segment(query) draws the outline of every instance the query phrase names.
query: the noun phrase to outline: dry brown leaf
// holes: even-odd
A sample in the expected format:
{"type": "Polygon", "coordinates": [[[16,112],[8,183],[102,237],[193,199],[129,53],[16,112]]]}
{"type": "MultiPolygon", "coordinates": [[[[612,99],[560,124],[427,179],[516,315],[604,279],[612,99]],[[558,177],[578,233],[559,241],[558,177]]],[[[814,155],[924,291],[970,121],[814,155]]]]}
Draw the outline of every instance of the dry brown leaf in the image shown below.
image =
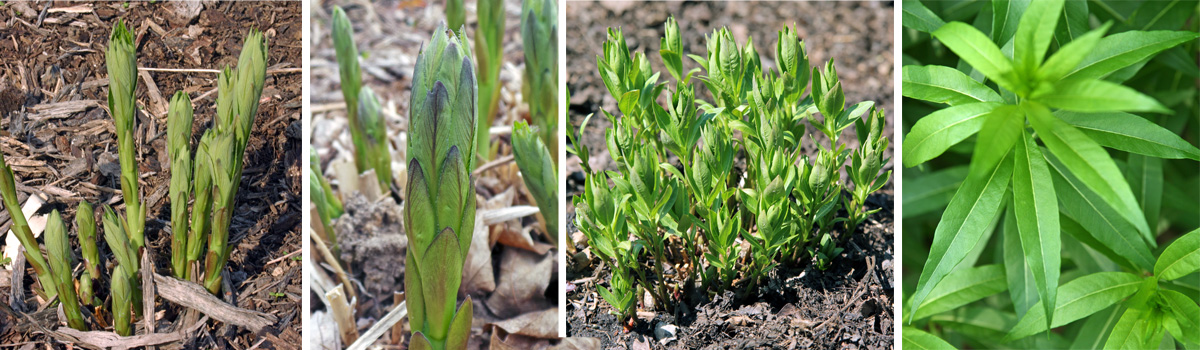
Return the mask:
{"type": "Polygon", "coordinates": [[[561,343],[549,349],[551,350],[589,350],[600,349],[602,343],[598,338],[576,337],[566,337],[568,338],[563,338],[561,343]]]}
{"type": "Polygon", "coordinates": [[[558,307],[544,310],[523,314],[516,317],[489,324],[494,330],[497,328],[503,329],[507,334],[517,334],[537,338],[554,339],[558,339],[558,329],[557,331],[559,310],[558,307]]]}
{"type": "Polygon", "coordinates": [[[506,246],[528,250],[539,254],[544,254],[554,247],[550,244],[534,241],[532,237],[532,226],[523,228],[516,224],[502,225],[495,230],[496,242],[506,246]]]}
{"type": "Polygon", "coordinates": [[[515,334],[501,334],[505,331],[498,329],[492,332],[489,350],[509,350],[526,349],[530,350],[549,349],[551,345],[550,340],[531,337],[515,334]]]}
{"type": "Polygon", "coordinates": [[[492,265],[492,254],[488,226],[483,225],[482,214],[477,211],[476,223],[471,245],[464,264],[462,282],[460,286],[460,294],[471,294],[478,291],[488,293],[495,291],[496,285],[492,265]]]}
{"type": "Polygon", "coordinates": [[[549,307],[549,302],[545,299],[544,294],[554,273],[554,254],[540,254],[520,249],[504,249],[496,291],[487,299],[486,304],[493,313],[500,317],[505,318],[549,307]]]}

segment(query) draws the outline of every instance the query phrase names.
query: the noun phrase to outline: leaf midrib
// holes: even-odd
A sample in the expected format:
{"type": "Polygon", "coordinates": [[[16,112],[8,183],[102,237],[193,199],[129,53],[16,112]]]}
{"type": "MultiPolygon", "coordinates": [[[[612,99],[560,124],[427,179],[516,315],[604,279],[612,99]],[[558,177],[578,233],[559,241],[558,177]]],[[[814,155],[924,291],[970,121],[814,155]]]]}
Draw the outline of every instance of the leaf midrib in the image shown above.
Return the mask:
{"type": "Polygon", "coordinates": [[[1185,254],[1178,259],[1175,260],[1165,266],[1162,270],[1164,272],[1168,271],[1172,267],[1174,266],[1181,261],[1183,261],[1187,258],[1191,256],[1191,255],[1200,254],[1200,250],[1194,250],[1189,253],[1185,254]]]}
{"type": "Polygon", "coordinates": [[[1142,141],[1167,148],[1185,153],[1186,154],[1192,154],[1188,150],[1180,149],[1179,147],[1173,146],[1163,142],[1160,142],[1131,134],[1120,133],[1112,130],[1102,129],[1088,125],[1067,123],[1079,129],[1083,129],[1104,134],[1111,135],[1122,136],[1142,141]]]}
{"type": "MultiPolygon", "coordinates": [[[[944,294],[931,298],[926,298],[922,305],[917,308],[918,314],[921,309],[926,307],[930,305],[939,300],[941,300],[949,296],[957,294],[959,292],[973,288],[987,283],[992,282],[1001,278],[995,277],[991,277],[965,286],[961,288],[954,290],[949,293],[944,294]]],[[[993,276],[997,276],[994,273],[993,276]]],[[[1002,277],[1004,275],[998,275],[1002,277]]]]}
{"type": "MultiPolygon", "coordinates": [[[[1077,298],[1070,300],[1066,301],[1063,305],[1055,307],[1054,312],[1056,313],[1060,310],[1064,309],[1068,306],[1074,303],[1099,293],[1131,285],[1135,285],[1143,283],[1142,281],[1136,281],[1130,282],[1114,285],[1096,290],[1082,295],[1077,298]]],[[[1045,318],[1044,311],[1041,318],[1045,318]]],[[[1036,316],[1033,321],[1037,320],[1036,316]]]]}
{"type": "MultiPolygon", "coordinates": [[[[969,97],[973,100],[980,102],[998,102],[996,101],[986,101],[979,98],[966,92],[958,90],[941,85],[937,85],[929,83],[918,82],[916,81],[907,80],[902,82],[905,84],[912,84],[930,87],[937,89],[946,90],[950,91],[969,97]]],[[[947,100],[936,101],[949,104],[947,100]]]]}
{"type": "Polygon", "coordinates": [[[1165,40],[1161,41],[1153,42],[1140,46],[1108,56],[1100,60],[1095,61],[1083,66],[1079,67],[1073,71],[1070,72],[1061,79],[1064,80],[1079,72],[1101,63],[1110,61],[1117,58],[1138,50],[1168,42],[1172,40],[1165,40]]]}
{"type": "Polygon", "coordinates": [[[995,110],[994,108],[985,112],[979,113],[969,117],[961,119],[953,123],[948,124],[945,126],[930,133],[923,138],[920,139],[914,147],[914,149],[918,149],[922,147],[925,143],[927,141],[935,135],[943,132],[946,130],[958,125],[975,119],[990,113],[995,110]]]}
{"type": "MultiPolygon", "coordinates": [[[[1100,214],[1100,210],[1083,192],[1075,183],[1067,179],[1064,171],[1063,170],[1053,166],[1053,163],[1048,163],[1058,171],[1066,181],[1075,191],[1079,193],[1084,202],[1096,212],[1100,214]]],[[[1112,229],[1113,232],[1118,232],[1117,236],[1126,244],[1132,246],[1129,241],[1125,236],[1119,234],[1120,230],[1119,231],[1106,215],[1097,215],[1100,216],[1105,224],[1112,229]]],[[[1072,217],[1072,219],[1079,220],[1079,218],[1072,217]]],[[[1135,254],[1137,253],[1135,248],[1135,254]]]]}

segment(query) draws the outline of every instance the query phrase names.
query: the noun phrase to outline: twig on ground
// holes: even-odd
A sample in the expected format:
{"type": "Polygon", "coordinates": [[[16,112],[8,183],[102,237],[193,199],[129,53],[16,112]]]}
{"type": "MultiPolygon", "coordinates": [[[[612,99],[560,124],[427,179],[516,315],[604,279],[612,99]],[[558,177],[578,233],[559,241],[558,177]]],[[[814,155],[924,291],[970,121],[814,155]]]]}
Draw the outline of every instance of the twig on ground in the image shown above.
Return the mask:
{"type": "Polygon", "coordinates": [[[201,286],[197,284],[161,275],[155,274],[154,279],[159,291],[158,295],[167,300],[185,307],[197,310],[214,319],[225,323],[247,328],[254,332],[258,332],[267,327],[274,324],[279,320],[273,315],[236,307],[218,299],[201,286]]]}
{"type": "Polygon", "coordinates": [[[372,326],[347,348],[347,350],[365,350],[379,338],[389,329],[408,315],[407,308],[405,301],[394,306],[392,310],[372,326]]]}

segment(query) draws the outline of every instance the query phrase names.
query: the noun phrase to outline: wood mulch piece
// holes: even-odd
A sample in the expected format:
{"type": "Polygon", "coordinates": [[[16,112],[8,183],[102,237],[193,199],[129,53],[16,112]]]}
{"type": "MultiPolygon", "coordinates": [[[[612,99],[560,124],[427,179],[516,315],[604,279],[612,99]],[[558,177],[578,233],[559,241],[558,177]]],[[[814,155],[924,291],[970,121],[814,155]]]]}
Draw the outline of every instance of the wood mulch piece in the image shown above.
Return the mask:
{"type": "MultiPolygon", "coordinates": [[[[169,275],[169,162],[165,139],[167,100],[177,91],[186,91],[195,103],[194,146],[215,115],[216,74],[207,71],[234,65],[250,27],[263,30],[269,41],[268,73],[246,160],[230,234],[231,254],[225,276],[234,293],[223,297],[241,308],[263,313],[278,321],[256,333],[202,318],[200,323],[184,324],[184,308],[161,298],[155,299],[156,320],[154,327],[159,335],[191,329],[188,335],[161,348],[298,348],[300,341],[301,260],[280,258],[300,251],[300,197],[301,73],[301,2],[175,3],[116,2],[84,3],[8,2],[0,10],[0,148],[14,168],[22,203],[30,193],[43,193],[49,200],[45,210],[58,209],[71,224],[79,201],[111,205],[123,212],[114,126],[106,110],[107,80],[104,52],[113,23],[120,18],[132,24],[138,52],[140,71],[136,99],[143,109],[138,118],[137,144],[142,194],[148,205],[146,240],[156,271],[169,275]],[[152,69],[182,69],[188,71],[165,71],[152,69]]],[[[54,342],[42,332],[20,332],[0,326],[0,347],[54,342]]],[[[16,282],[27,305],[38,305],[29,290],[34,281],[31,270],[16,282]]],[[[14,284],[0,284],[0,300],[8,300],[14,284]]],[[[10,221],[7,214],[0,214],[0,230],[7,230],[10,221]]],[[[0,270],[0,283],[10,273],[0,270]]],[[[140,320],[138,334],[146,332],[140,320]]]]}

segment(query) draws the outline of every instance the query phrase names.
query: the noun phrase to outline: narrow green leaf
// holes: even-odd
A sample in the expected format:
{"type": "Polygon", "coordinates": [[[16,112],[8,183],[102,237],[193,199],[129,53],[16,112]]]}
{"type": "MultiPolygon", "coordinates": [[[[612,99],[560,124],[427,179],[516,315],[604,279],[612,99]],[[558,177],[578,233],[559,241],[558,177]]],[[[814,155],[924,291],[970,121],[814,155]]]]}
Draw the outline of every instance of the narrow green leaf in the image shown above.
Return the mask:
{"type": "Polygon", "coordinates": [[[1012,63],[1001,51],[996,45],[977,29],[967,24],[959,22],[950,22],[935,31],[933,35],[964,61],[1004,88],[1015,91],[1017,86],[1012,63]]]}
{"type": "Polygon", "coordinates": [[[1062,81],[1055,85],[1054,90],[1041,94],[1035,94],[1032,98],[1049,106],[1065,110],[1083,112],[1108,112],[1113,111],[1136,112],[1153,112],[1167,114],[1174,113],[1153,98],[1128,87],[1115,83],[1097,79],[1073,79],[1062,81]]]}
{"type": "Polygon", "coordinates": [[[1052,115],[1046,108],[1032,101],[1026,110],[1032,125],[1049,150],[1061,161],[1072,174],[1079,178],[1086,187],[1094,191],[1123,217],[1135,226],[1142,235],[1149,241],[1151,237],[1147,224],[1138,207],[1128,184],[1111,158],[1098,144],[1078,130],[1052,115]]]}
{"type": "Polygon", "coordinates": [[[1061,261],[1061,241],[1058,218],[1058,206],[1054,189],[1046,163],[1032,136],[1021,130],[1021,140],[1017,142],[1014,161],[1013,198],[1016,220],[1026,261],[1034,277],[1042,304],[1046,309],[1045,315],[1051,315],[1046,321],[1048,326],[1052,321],[1052,306],[1055,300],[1059,277],[1061,261]]]}
{"type": "Polygon", "coordinates": [[[1150,227],[1150,232],[1156,233],[1161,211],[1163,192],[1163,186],[1162,159],[1138,154],[1130,153],[1128,159],[1126,169],[1126,175],[1150,227]]]}
{"type": "Polygon", "coordinates": [[[957,192],[937,225],[929,255],[922,271],[913,300],[912,305],[921,305],[932,290],[973,249],[985,231],[989,229],[999,209],[1012,174],[1012,156],[1005,156],[996,167],[990,169],[974,168],[957,192]]]}
{"type": "Polygon", "coordinates": [[[1096,350],[1103,349],[1104,342],[1124,311],[1124,308],[1120,305],[1114,305],[1102,311],[1089,316],[1082,326],[1073,343],[1071,344],[1070,349],[1081,349],[1096,350]]]}
{"type": "Polygon", "coordinates": [[[1063,79],[1093,79],[1105,77],[1121,69],[1147,59],[1162,51],[1188,41],[1196,39],[1200,34],[1181,31],[1128,31],[1103,38],[1096,46],[1072,72],[1067,74],[1063,79]]]}
{"type": "Polygon", "coordinates": [[[962,72],[950,67],[935,65],[927,66],[903,66],[903,85],[902,92],[905,97],[946,104],[953,106],[979,102],[1003,102],[1001,96],[985,85],[972,79],[962,72]]]}
{"type": "Polygon", "coordinates": [[[918,0],[904,0],[902,3],[902,23],[904,27],[928,33],[935,31],[946,23],[926,7],[918,0]]]}
{"type": "Polygon", "coordinates": [[[993,13],[992,22],[992,42],[999,44],[1006,43],[1012,39],[1018,30],[1019,23],[1030,3],[1034,0],[991,0],[993,13]]]}
{"type": "Polygon", "coordinates": [[[986,115],[1003,104],[986,102],[955,106],[939,110],[917,121],[904,139],[903,153],[905,166],[910,167],[923,163],[940,155],[947,149],[979,131],[983,125],[986,115]]]}
{"type": "Polygon", "coordinates": [[[1156,347],[1162,338],[1162,329],[1158,324],[1154,310],[1130,307],[1125,312],[1118,321],[1105,344],[1104,349],[1145,349],[1149,347],[1156,347]]]}
{"type": "Polygon", "coordinates": [[[1015,67],[1027,77],[1031,76],[1042,63],[1054,35],[1055,29],[1063,9],[1063,0],[1038,0],[1030,3],[1028,7],[1021,17],[1014,39],[1015,67]]]}
{"type": "Polygon", "coordinates": [[[1010,202],[1009,210],[1005,211],[1003,229],[1003,258],[1009,293],[1018,317],[1022,317],[1028,312],[1029,308],[1036,304],[1038,299],[1036,285],[1033,279],[1033,275],[1026,262],[1021,245],[1018,226],[1014,212],[1014,205],[1010,202]]]}
{"type": "Polygon", "coordinates": [[[941,211],[952,199],[955,191],[966,177],[969,168],[965,165],[938,170],[931,173],[921,173],[911,178],[905,178],[906,190],[902,193],[903,199],[903,218],[907,219],[932,212],[941,211]]]}
{"type": "Polygon", "coordinates": [[[1054,115],[1079,130],[1102,146],[1123,151],[1161,158],[1178,159],[1191,159],[1200,161],[1200,149],[1192,145],[1173,132],[1151,121],[1137,115],[1122,112],[1086,113],[1059,111],[1054,115]]]}
{"type": "MultiPolygon", "coordinates": [[[[1080,277],[1064,284],[1058,288],[1058,296],[1054,310],[1052,327],[1057,327],[1065,325],[1088,316],[1106,308],[1135,293],[1143,281],[1138,275],[1122,272],[1101,272],[1080,277]]],[[[1012,340],[1023,338],[1046,330],[1045,309],[1040,305],[1035,305],[1011,330],[1006,338],[1012,340]]]]}
{"type": "Polygon", "coordinates": [[[902,337],[902,347],[914,349],[940,350],[951,349],[957,349],[939,337],[913,327],[904,327],[901,333],[902,337]]]}
{"type": "Polygon", "coordinates": [[[1187,20],[1187,19],[1195,14],[1195,2],[1182,0],[1159,0],[1157,1],[1144,1],[1129,17],[1127,21],[1127,27],[1139,30],[1174,29],[1180,28],[1187,20]]]}
{"type": "MultiPolygon", "coordinates": [[[[1064,45],[1047,60],[1038,70],[1037,78],[1042,81],[1047,82],[1052,82],[1057,81],[1068,73],[1082,61],[1086,55],[1094,49],[1097,44],[1113,24],[1110,22],[1105,24],[1101,27],[1080,36],[1072,41],[1064,45]]],[[[1068,3],[1085,3],[1081,1],[1071,1],[1068,3]]]]}
{"type": "Polygon", "coordinates": [[[1190,232],[1177,239],[1173,242],[1163,251],[1154,267],[1154,271],[1156,276],[1165,281],[1173,280],[1184,276],[1200,269],[1200,228],[1190,232]]]}
{"type": "Polygon", "coordinates": [[[981,133],[977,139],[969,167],[971,172],[976,172],[975,168],[986,169],[992,169],[1003,158],[1004,158],[1018,141],[1024,129],[1024,118],[1019,108],[1012,105],[1003,105],[987,115],[982,129],[987,131],[981,133]]]}
{"type": "Polygon", "coordinates": [[[1055,32],[1055,37],[1060,47],[1065,44],[1076,40],[1090,29],[1089,19],[1088,4],[1087,0],[1069,0],[1064,4],[1063,14],[1055,32]]]}
{"type": "Polygon", "coordinates": [[[1200,306],[1187,296],[1182,293],[1172,290],[1164,289],[1160,289],[1157,296],[1159,304],[1163,306],[1165,315],[1164,324],[1175,338],[1191,344],[1200,344],[1200,306]]]}
{"type": "MultiPolygon", "coordinates": [[[[1052,155],[1047,154],[1047,159],[1053,171],[1052,176],[1059,199],[1059,208],[1061,213],[1080,225],[1091,240],[1079,239],[1095,249],[1105,248],[1116,256],[1113,260],[1119,262],[1123,259],[1131,263],[1133,267],[1149,271],[1154,263],[1154,259],[1144,238],[1138,234],[1135,226],[1123,217],[1097,194],[1086,186],[1074,175],[1069,173],[1061,161],[1052,155]]],[[[1067,222],[1062,222],[1065,231],[1067,222]]]]}
{"type": "Polygon", "coordinates": [[[957,270],[947,275],[946,279],[932,290],[924,303],[916,308],[914,319],[920,319],[961,307],[970,303],[1001,292],[1006,289],[1004,268],[1000,264],[977,266],[957,270]]]}

